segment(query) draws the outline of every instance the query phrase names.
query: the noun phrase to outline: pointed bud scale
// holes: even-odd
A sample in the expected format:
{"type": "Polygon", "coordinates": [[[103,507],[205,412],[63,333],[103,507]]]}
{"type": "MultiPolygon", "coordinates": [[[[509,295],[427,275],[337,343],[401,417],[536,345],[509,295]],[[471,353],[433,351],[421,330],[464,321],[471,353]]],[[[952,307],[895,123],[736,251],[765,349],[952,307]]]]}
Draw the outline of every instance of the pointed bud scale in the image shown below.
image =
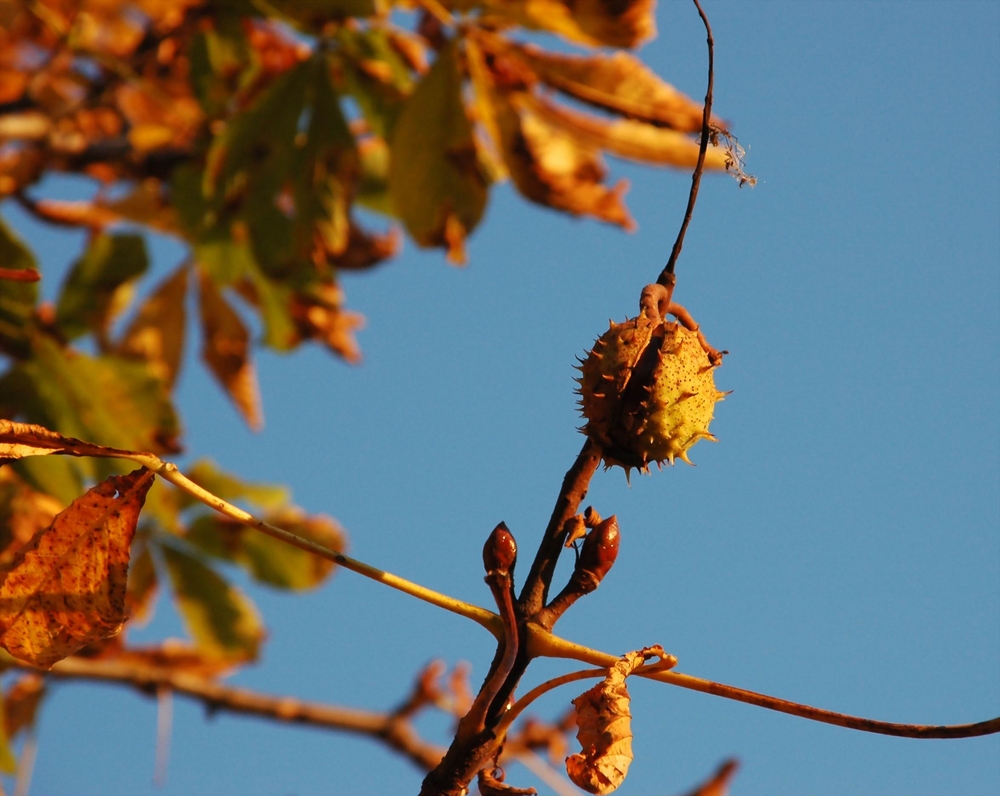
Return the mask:
{"type": "Polygon", "coordinates": [[[509,574],[513,569],[516,560],[517,550],[515,540],[505,524],[501,522],[494,529],[483,548],[483,562],[487,573],[509,574]]]}
{"type": "Polygon", "coordinates": [[[596,525],[584,540],[578,561],[575,568],[574,578],[586,592],[596,589],[616,560],[619,550],[620,535],[616,517],[613,515],[596,525]]]}
{"type": "Polygon", "coordinates": [[[648,463],[673,463],[678,458],[690,464],[687,451],[700,439],[716,440],[708,429],[714,413],[714,404],[728,394],[715,389],[714,367],[696,333],[661,317],[661,308],[648,301],[639,316],[611,326],[593,346],[593,353],[584,361],[578,381],[583,414],[587,421],[584,432],[601,447],[605,466],[619,465],[626,469],[627,477],[632,467],[648,473],[648,463]]]}

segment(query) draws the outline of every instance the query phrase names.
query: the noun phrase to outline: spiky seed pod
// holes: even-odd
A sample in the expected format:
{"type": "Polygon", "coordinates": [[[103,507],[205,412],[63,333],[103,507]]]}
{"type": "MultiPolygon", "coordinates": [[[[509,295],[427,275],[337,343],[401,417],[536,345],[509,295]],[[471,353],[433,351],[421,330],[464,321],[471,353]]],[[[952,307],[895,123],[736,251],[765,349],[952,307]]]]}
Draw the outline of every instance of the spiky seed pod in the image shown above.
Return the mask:
{"type": "Polygon", "coordinates": [[[621,324],[611,323],[609,330],[599,338],[581,367],[580,388],[582,411],[587,423],[582,430],[601,447],[605,466],[620,465],[629,473],[632,467],[647,473],[651,462],[673,464],[676,457],[690,464],[687,452],[699,439],[716,440],[709,430],[715,403],[726,395],[715,388],[712,364],[696,333],[660,317],[656,307],[646,302],[640,315],[621,324]]]}

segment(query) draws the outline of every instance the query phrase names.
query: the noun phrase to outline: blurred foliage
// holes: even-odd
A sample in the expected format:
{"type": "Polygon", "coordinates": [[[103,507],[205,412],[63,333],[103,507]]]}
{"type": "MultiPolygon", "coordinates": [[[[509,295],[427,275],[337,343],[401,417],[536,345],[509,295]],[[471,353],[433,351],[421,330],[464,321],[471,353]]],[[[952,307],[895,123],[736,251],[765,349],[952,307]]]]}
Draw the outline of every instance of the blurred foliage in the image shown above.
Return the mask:
{"type": "MultiPolygon", "coordinates": [[[[361,358],[354,334],[364,320],[346,307],[339,272],[370,268],[397,254],[405,233],[420,247],[441,247],[453,264],[465,262],[465,240],[484,217],[491,184],[508,178],[524,198],[550,208],[632,229],[622,183],[608,184],[604,155],[689,169],[697,159],[703,107],[674,89],[627,52],[655,35],[653,0],[254,0],[13,0],[0,3],[0,205],[9,200],[44,222],[86,230],[86,246],[65,277],[54,306],[40,302],[38,284],[0,278],[0,418],[29,422],[103,445],[170,455],[181,452],[181,426],[173,394],[191,322],[201,326],[202,359],[251,428],[264,422],[252,353],[256,327],[260,344],[284,352],[313,340],[351,363],[361,358]],[[188,254],[160,284],[149,289],[146,230],[179,239],[188,254]],[[73,202],[47,197],[53,173],[87,177],[91,198],[73,202]],[[188,318],[189,295],[196,293],[198,312],[188,318]]],[[[183,652],[145,652],[214,674],[256,657],[266,630],[249,597],[229,581],[234,570],[276,589],[311,589],[330,575],[330,565],[221,519],[157,482],[152,486],[133,543],[126,605],[134,621],[147,620],[158,592],[168,589],[191,637],[183,652]]],[[[7,563],[89,485],[122,472],[112,459],[30,457],[0,468],[0,559],[7,563]]],[[[188,469],[190,478],[302,535],[343,550],[345,535],[332,519],[305,515],[281,489],[247,484],[203,461],[188,469]]],[[[7,741],[31,725],[42,688],[38,680],[21,676],[4,692],[0,771],[14,766],[7,741]]],[[[0,269],[38,268],[37,259],[8,221],[0,217],[0,269]]],[[[120,636],[85,649],[89,655],[135,655],[120,636]]],[[[725,151],[712,145],[705,167],[726,169],[725,151]]]]}

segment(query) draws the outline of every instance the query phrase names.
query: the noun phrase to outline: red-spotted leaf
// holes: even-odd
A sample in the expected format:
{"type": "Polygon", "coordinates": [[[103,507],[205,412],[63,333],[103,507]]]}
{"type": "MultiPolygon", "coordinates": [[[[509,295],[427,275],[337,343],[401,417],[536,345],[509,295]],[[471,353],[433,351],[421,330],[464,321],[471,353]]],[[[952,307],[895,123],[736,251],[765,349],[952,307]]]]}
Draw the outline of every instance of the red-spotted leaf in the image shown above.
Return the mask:
{"type": "Polygon", "coordinates": [[[86,645],[116,635],[125,621],[125,602],[130,546],[146,493],[153,481],[153,474],[142,468],[124,476],[113,476],[88,491],[57,516],[50,527],[36,534],[0,575],[0,644],[14,657],[45,669],[86,645]]]}

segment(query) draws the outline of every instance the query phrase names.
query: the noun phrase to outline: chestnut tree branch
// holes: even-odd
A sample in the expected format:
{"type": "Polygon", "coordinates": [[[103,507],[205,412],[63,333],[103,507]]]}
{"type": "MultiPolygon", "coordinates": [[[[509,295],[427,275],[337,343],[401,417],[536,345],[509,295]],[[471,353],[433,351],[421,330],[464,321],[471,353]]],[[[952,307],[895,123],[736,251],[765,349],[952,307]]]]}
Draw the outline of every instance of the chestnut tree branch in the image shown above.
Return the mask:
{"type": "Polygon", "coordinates": [[[131,687],[152,697],[164,689],[201,701],[210,712],[219,710],[244,714],[279,722],[298,724],[368,736],[385,744],[424,770],[432,769],[444,755],[444,748],[419,738],[408,719],[393,713],[381,713],[301,700],[287,696],[274,696],[239,687],[224,685],[215,680],[167,667],[133,661],[102,660],[71,656],[55,664],[47,674],[58,679],[93,681],[131,687]]]}

